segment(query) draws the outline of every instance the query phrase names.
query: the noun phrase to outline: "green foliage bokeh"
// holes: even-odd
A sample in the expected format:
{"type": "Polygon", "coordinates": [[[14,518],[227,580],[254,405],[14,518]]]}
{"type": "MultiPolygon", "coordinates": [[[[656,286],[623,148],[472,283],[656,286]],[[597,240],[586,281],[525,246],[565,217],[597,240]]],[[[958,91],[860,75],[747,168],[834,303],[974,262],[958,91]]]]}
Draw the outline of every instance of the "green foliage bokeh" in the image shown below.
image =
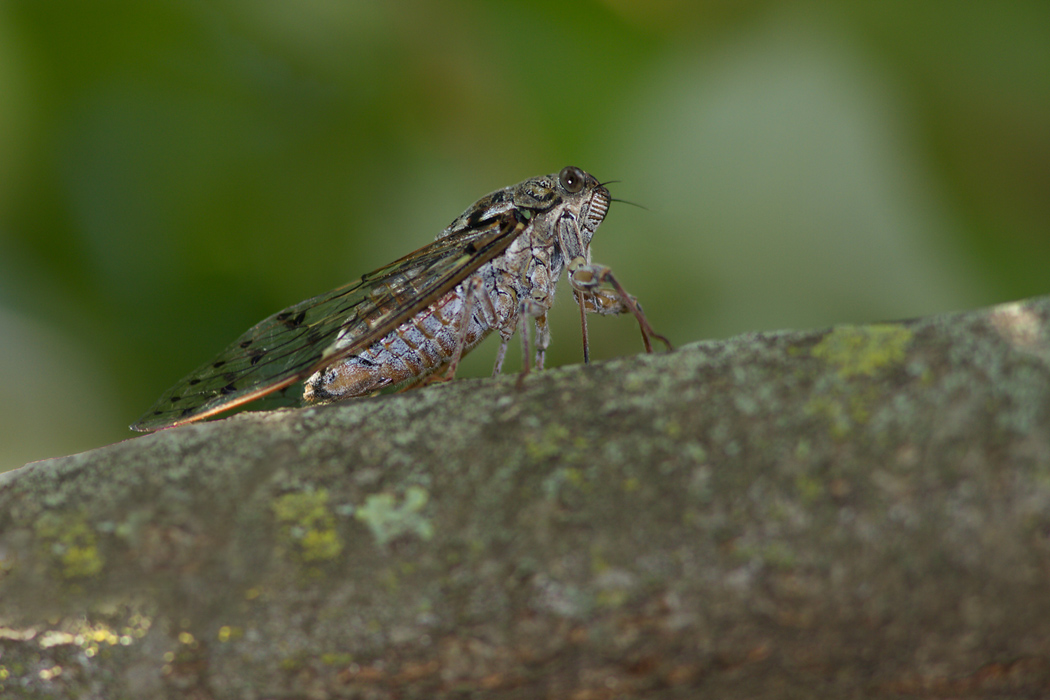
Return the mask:
{"type": "MultiPolygon", "coordinates": [[[[679,344],[744,331],[900,318],[1045,293],[1050,246],[1050,7],[1046,2],[746,3],[620,0],[561,2],[262,0],[65,2],[9,0],[0,11],[0,469],[129,437],[126,427],[165,389],[251,325],[284,306],[337,286],[425,244],[470,203],[493,189],[573,163],[614,184],[614,195],[646,207],[615,205],[594,243],[594,259],[610,265],[645,306],[654,326],[679,344]]],[[[591,324],[596,359],[640,351],[636,328],[630,319],[600,319],[591,324]]],[[[551,364],[580,361],[576,312],[563,288],[554,327],[551,364]]],[[[470,357],[466,375],[487,374],[492,348],[470,357]]]]}

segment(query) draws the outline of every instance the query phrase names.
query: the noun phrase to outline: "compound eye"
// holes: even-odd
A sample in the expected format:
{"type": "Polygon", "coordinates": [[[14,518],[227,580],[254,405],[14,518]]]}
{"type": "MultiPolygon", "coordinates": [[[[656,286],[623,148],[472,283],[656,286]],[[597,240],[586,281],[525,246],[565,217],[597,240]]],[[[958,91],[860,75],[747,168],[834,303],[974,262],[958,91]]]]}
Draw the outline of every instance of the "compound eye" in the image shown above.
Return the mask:
{"type": "Polygon", "coordinates": [[[559,176],[560,183],[565,190],[570,193],[578,193],[583,187],[585,176],[584,172],[578,168],[573,166],[568,166],[563,169],[559,176]]]}

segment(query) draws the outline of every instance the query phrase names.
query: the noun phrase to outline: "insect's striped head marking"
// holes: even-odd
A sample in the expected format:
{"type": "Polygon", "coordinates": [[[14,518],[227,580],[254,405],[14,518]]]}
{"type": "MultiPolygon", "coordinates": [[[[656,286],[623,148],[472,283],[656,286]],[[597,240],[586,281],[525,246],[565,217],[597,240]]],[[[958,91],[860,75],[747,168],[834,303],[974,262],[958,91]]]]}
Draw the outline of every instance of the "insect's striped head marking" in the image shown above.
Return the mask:
{"type": "Polygon", "coordinates": [[[568,211],[579,219],[581,231],[587,243],[607,213],[610,200],[609,191],[590,174],[574,166],[568,166],[558,173],[534,177],[517,184],[493,192],[479,200],[455,220],[440,234],[439,238],[467,229],[480,226],[511,213],[519,220],[529,220],[545,214],[568,211]]]}
{"type": "Polygon", "coordinates": [[[590,174],[574,166],[567,166],[560,173],[537,177],[525,181],[513,188],[512,201],[518,208],[530,210],[536,214],[551,210],[563,205],[579,213],[581,222],[592,232],[605,217],[610,199],[609,191],[590,174]]]}
{"type": "Polygon", "coordinates": [[[576,167],[570,166],[563,169],[559,175],[560,186],[572,195],[581,196],[583,200],[579,206],[579,221],[580,231],[585,244],[589,244],[594,232],[604,219],[608,211],[610,200],[610,195],[607,189],[592,176],[576,167]]]}

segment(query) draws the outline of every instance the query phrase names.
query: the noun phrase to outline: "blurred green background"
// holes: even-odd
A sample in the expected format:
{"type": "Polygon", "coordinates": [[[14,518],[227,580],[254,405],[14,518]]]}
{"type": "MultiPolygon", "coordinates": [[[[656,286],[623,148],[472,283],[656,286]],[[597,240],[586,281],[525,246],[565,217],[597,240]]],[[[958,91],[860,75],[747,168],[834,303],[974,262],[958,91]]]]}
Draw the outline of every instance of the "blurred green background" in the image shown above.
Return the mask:
{"type": "MultiPolygon", "coordinates": [[[[256,322],[283,307],[348,281],[425,244],[474,200],[499,187],[574,164],[615,183],[612,193],[647,208],[615,205],[593,244],[595,260],[609,264],[645,306],[654,327],[678,344],[747,331],[897,319],[1050,292],[1050,2],[699,2],[687,0],[502,1],[200,0],[0,1],[0,470],[129,438],[128,426],[167,388],[256,322]]],[[[641,351],[633,319],[594,319],[592,348],[599,359],[641,351]]],[[[553,329],[552,365],[581,361],[578,320],[563,283],[553,329]]],[[[472,354],[462,377],[489,373],[495,340],[472,354]]]]}

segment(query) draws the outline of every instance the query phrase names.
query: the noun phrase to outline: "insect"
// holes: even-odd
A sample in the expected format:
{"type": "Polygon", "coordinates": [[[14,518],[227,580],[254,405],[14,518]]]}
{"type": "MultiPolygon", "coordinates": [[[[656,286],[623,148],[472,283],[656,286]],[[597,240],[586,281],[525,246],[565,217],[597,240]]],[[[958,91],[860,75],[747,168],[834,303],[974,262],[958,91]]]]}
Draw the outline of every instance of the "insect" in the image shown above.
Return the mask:
{"type": "Polygon", "coordinates": [[[173,386],[131,428],[138,431],[151,431],[203,419],[303,381],[305,404],[367,395],[381,388],[418,383],[444,369],[443,379],[451,379],[462,356],[494,330],[501,338],[493,375],[499,374],[510,339],[520,330],[523,348],[523,377],[529,370],[528,322],[535,324],[536,366],[541,370],[550,340],[547,317],[561,272],[565,270],[580,309],[585,362],[589,360],[586,314],[633,314],[639,324],[646,352],[652,352],[653,337],[671,348],[670,341],[654,332],[635,298],[627,293],[608,267],[590,262],[590,243],[612,200],[606,187],[580,168],[568,166],[559,173],[532,178],[484,196],[450,224],[433,243],[341,287],[278,312],[247,331],[220,354],[173,386]]]}

